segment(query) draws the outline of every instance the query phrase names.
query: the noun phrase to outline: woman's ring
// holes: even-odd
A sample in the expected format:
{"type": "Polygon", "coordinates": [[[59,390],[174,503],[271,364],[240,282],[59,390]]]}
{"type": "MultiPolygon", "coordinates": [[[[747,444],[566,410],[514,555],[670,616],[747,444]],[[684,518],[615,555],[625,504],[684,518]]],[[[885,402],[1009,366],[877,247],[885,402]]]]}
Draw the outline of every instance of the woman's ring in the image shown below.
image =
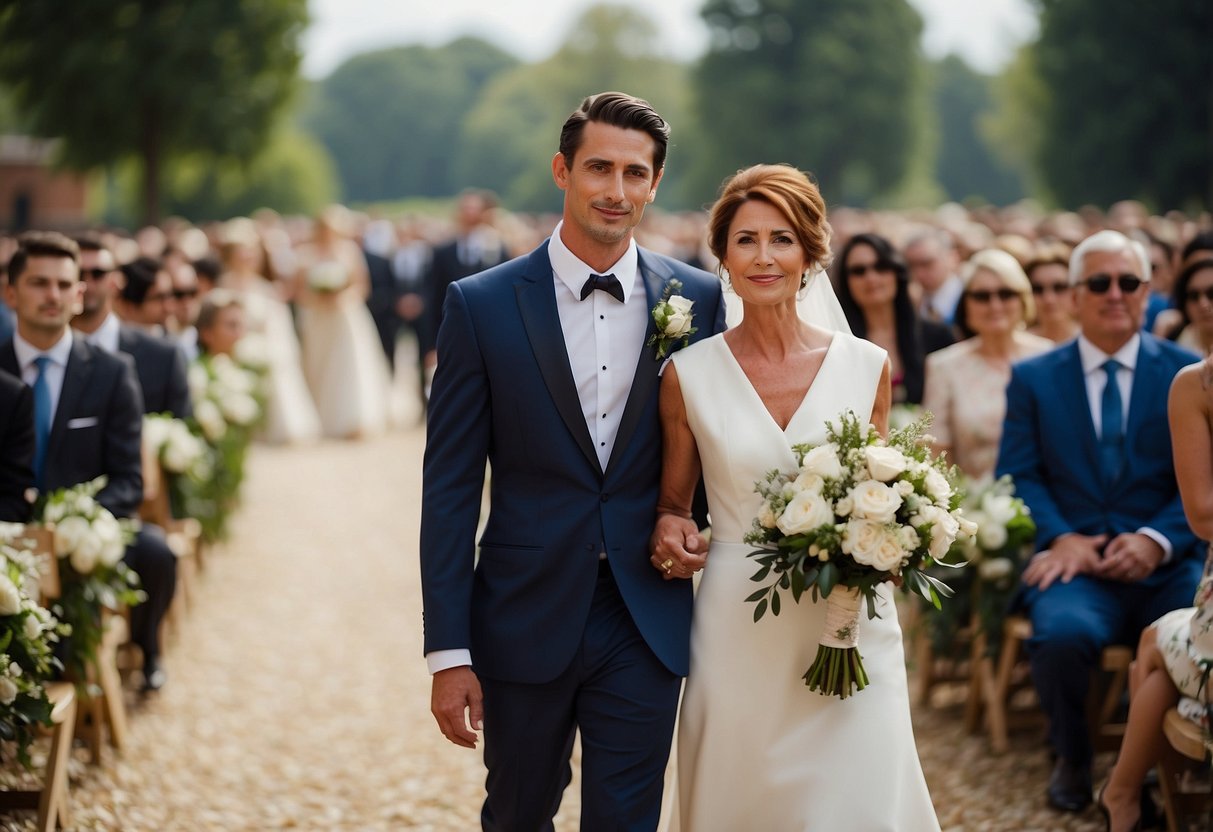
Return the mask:
{"type": "Polygon", "coordinates": [[[662,562],[661,567],[667,574],[671,572],[674,564],[674,561],[671,557],[662,562]]]}

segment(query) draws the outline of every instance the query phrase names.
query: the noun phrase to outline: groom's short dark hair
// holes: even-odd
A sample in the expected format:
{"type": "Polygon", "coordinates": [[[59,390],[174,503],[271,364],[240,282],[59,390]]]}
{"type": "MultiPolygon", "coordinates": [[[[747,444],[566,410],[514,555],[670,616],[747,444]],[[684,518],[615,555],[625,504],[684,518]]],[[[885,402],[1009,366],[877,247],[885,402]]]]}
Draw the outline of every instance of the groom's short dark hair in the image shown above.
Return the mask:
{"type": "Polygon", "coordinates": [[[565,158],[566,164],[571,166],[575,154],[580,146],[585,124],[589,122],[597,122],[625,129],[641,130],[651,136],[655,142],[654,161],[654,172],[659,171],[663,168],[668,146],[670,131],[669,125],[653,108],[647,101],[621,92],[603,92],[585,98],[580,107],[569,116],[561,131],[559,151],[565,158]]]}

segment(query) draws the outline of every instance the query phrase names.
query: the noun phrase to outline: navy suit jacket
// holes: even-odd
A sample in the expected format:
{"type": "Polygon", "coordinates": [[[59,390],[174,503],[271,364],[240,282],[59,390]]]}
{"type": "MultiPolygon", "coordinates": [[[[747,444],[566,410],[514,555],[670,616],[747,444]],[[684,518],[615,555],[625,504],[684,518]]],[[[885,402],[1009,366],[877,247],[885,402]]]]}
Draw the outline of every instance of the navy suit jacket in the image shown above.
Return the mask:
{"type": "Polygon", "coordinates": [[[184,353],[174,342],[145,333],[127,325],[122,325],[119,332],[119,350],[131,356],[134,362],[143,397],[144,413],[168,413],[176,418],[185,419],[193,415],[184,353]]]}
{"type": "MultiPolygon", "coordinates": [[[[44,472],[44,487],[47,492],[89,481],[105,474],[108,483],[97,496],[98,501],[118,517],[133,517],[142,501],[142,461],[141,457],[142,395],[129,357],[112,355],[89,345],[77,336],[73,342],[48,444],[44,472]]],[[[10,339],[0,347],[0,369],[19,379],[20,375],[13,343],[10,339]]]]}
{"type": "MultiPolygon", "coordinates": [[[[1181,368],[1200,359],[1169,342],[1143,334],[1132,386],[1126,433],[1126,460],[1123,473],[1115,483],[1107,484],[1101,473],[1098,443],[1090,412],[1077,340],[1014,365],[1007,391],[1007,410],[996,473],[1011,474],[1037,525],[1037,550],[1047,549],[1061,534],[1076,532],[1088,535],[1131,533],[1148,526],[1166,537],[1173,546],[1173,562],[1197,553],[1197,540],[1186,522],[1175,478],[1167,413],[1167,396],[1172,379],[1181,368]]],[[[1166,567],[1155,572],[1149,580],[1166,580],[1166,567]]]]}
{"type": "MultiPolygon", "coordinates": [[[[669,670],[682,676],[688,672],[692,589],[690,581],[665,581],[648,561],[648,541],[654,525],[662,459],[658,399],[660,366],[651,347],[643,347],[610,461],[602,471],[578,398],[557,311],[553,273],[546,242],[530,254],[454,283],[448,291],[429,409],[421,530],[421,558],[426,652],[469,647],[477,674],[509,682],[544,683],[557,677],[573,659],[587,619],[604,546],[620,593],[646,643],[669,670]],[[491,505],[476,561],[476,540],[486,459],[491,467],[491,505]]],[[[638,270],[651,308],[672,278],[682,281],[681,294],[694,302],[695,341],[724,329],[724,307],[717,279],[707,273],[641,249],[638,270]]]]}
{"type": "Polygon", "coordinates": [[[34,412],[32,391],[18,379],[0,372],[0,521],[24,523],[30,519],[31,506],[24,495],[35,484],[32,466],[35,446],[34,412]]]}

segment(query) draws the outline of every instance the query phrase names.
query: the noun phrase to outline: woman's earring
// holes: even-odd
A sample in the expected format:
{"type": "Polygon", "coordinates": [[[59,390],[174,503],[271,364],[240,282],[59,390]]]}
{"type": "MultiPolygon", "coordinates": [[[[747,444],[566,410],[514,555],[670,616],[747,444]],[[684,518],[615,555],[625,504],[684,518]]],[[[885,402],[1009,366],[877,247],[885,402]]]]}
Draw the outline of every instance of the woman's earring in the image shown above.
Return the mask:
{"type": "Polygon", "coordinates": [[[807,286],[808,280],[808,273],[806,272],[802,274],[802,278],[800,284],[800,288],[804,290],[807,286]]]}

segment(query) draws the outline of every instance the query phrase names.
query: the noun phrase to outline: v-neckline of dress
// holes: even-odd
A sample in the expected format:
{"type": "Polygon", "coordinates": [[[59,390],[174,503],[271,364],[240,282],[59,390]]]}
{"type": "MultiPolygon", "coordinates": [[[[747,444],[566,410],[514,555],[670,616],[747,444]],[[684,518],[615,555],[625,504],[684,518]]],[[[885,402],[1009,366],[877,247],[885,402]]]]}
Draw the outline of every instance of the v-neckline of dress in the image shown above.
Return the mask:
{"type": "Polygon", "coordinates": [[[826,349],[826,353],[813,379],[808,386],[800,402],[790,417],[786,427],[780,427],[779,423],[762,399],[753,383],[736,357],[727,341],[721,332],[720,339],[723,348],[731,364],[744,382],[746,387],[766,415],[768,422],[777,430],[786,437],[802,412],[827,365],[838,339],[838,333],[834,333],[829,344],[826,349]]]}

